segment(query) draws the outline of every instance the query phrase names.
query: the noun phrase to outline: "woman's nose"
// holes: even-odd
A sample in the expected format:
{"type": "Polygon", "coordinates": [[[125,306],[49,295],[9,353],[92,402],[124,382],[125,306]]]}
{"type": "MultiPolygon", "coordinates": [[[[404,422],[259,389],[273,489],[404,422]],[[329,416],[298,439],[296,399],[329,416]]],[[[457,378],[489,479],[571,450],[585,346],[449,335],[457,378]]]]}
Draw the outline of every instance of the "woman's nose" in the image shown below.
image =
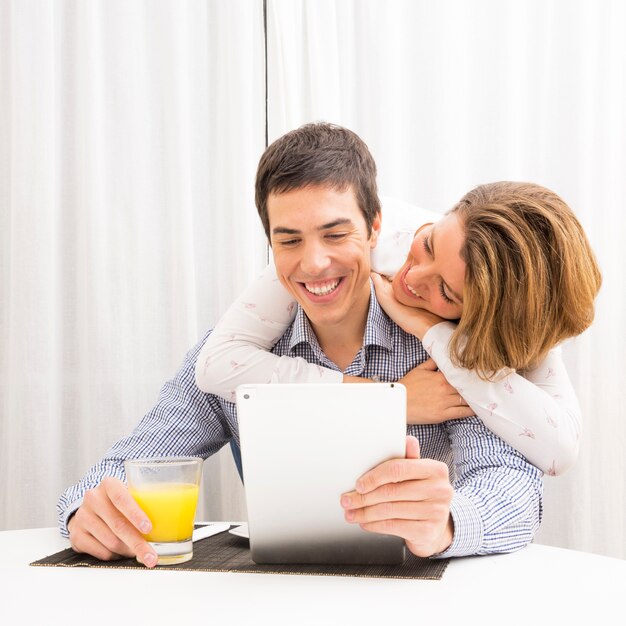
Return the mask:
{"type": "Polygon", "coordinates": [[[418,293],[422,297],[426,297],[429,290],[431,279],[431,273],[426,265],[422,264],[418,265],[413,265],[407,273],[405,279],[408,285],[418,293]]]}

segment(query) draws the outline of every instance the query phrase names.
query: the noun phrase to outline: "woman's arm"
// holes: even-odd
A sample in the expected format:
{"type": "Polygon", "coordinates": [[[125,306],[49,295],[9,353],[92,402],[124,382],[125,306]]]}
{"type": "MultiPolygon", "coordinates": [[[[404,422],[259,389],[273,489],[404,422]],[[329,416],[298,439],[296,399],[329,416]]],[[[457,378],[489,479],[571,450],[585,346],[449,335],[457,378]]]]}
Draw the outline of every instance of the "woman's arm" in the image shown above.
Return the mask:
{"type": "Polygon", "coordinates": [[[244,383],[295,382],[301,383],[314,382],[342,382],[343,373],[308,363],[303,358],[280,357],[269,352],[294,319],[296,311],[296,304],[278,280],[273,265],[269,265],[258,279],[249,286],[224,314],[203,346],[197,359],[195,371],[196,384],[203,391],[217,395],[227,400],[234,400],[234,392],[237,386],[244,383]]]}
{"type": "MultiPolygon", "coordinates": [[[[530,462],[549,475],[560,475],[575,462],[578,454],[581,425],[581,416],[577,398],[566,371],[559,348],[552,349],[542,363],[522,376],[513,371],[500,373],[499,379],[493,382],[483,380],[473,371],[457,367],[450,361],[449,344],[455,325],[421,309],[408,307],[394,299],[389,282],[374,274],[373,279],[379,302],[389,316],[406,331],[421,339],[425,348],[447,381],[459,394],[459,405],[461,396],[489,429],[523,454],[530,462]]],[[[430,423],[447,419],[413,419],[409,415],[409,423],[430,423]]]]}
{"type": "Polygon", "coordinates": [[[450,360],[448,346],[455,325],[449,322],[443,322],[430,328],[423,337],[424,346],[450,384],[457,390],[487,427],[501,438],[521,452],[530,462],[547,474],[554,476],[562,474],[575,462],[578,454],[581,429],[581,415],[577,398],[562,360],[560,347],[554,348],[536,368],[522,375],[513,372],[503,375],[496,382],[483,381],[475,372],[454,366],[450,360]]]}

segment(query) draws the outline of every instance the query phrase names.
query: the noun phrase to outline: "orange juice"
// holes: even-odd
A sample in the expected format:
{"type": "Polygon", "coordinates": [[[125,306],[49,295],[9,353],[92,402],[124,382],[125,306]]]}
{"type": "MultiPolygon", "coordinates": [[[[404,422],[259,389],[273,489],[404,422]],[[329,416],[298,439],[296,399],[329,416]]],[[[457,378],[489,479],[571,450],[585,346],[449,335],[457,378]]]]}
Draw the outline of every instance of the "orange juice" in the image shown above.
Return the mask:
{"type": "Polygon", "coordinates": [[[191,539],[199,489],[198,485],[185,483],[156,483],[143,486],[139,489],[133,487],[128,490],[141,508],[146,514],[152,523],[152,531],[144,536],[147,541],[156,542],[177,542],[191,539]]]}

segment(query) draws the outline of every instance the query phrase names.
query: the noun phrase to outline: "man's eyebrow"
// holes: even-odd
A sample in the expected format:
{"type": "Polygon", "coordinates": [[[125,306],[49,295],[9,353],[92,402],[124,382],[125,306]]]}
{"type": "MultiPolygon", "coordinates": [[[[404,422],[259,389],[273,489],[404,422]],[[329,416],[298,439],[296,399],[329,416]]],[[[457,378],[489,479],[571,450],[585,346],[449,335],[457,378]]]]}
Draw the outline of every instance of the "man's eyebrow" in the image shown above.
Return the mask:
{"type": "Polygon", "coordinates": [[[353,223],[351,219],[347,218],[338,218],[338,219],[318,227],[318,230],[325,230],[333,228],[337,226],[344,225],[352,225],[353,223]]]}
{"type": "MultiPolygon", "coordinates": [[[[433,227],[431,231],[430,238],[430,249],[433,259],[435,259],[435,246],[434,241],[435,227],[433,227]]],[[[443,284],[452,295],[461,303],[463,302],[462,297],[449,286],[442,277],[443,284]]]]}
{"type": "MultiPolygon", "coordinates": [[[[353,223],[351,219],[347,218],[339,218],[333,221],[319,226],[317,229],[319,231],[327,230],[341,225],[352,225],[353,223]]],[[[285,227],[278,226],[272,229],[272,234],[276,235],[280,234],[284,234],[293,235],[301,234],[301,231],[296,229],[292,229],[285,227]]]]}
{"type": "Polygon", "coordinates": [[[272,229],[272,234],[276,235],[277,234],[285,234],[294,235],[299,234],[302,232],[300,231],[295,229],[291,229],[284,227],[274,227],[276,228],[272,229]]]}

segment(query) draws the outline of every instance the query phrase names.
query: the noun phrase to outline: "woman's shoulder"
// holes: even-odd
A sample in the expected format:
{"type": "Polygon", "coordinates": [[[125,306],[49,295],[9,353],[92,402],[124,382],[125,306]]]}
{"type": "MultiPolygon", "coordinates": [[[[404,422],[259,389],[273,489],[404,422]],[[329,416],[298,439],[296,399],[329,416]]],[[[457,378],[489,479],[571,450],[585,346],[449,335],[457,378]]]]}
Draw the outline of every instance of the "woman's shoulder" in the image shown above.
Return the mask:
{"type": "Polygon", "coordinates": [[[409,232],[413,234],[415,230],[425,223],[434,222],[442,217],[441,213],[423,208],[398,198],[389,196],[380,196],[382,211],[382,227],[384,231],[409,232]]]}
{"type": "Polygon", "coordinates": [[[393,276],[404,263],[416,230],[424,224],[435,222],[441,217],[439,213],[422,208],[400,199],[381,195],[382,213],[382,226],[377,246],[372,252],[372,266],[375,271],[388,276],[393,276]]]}

